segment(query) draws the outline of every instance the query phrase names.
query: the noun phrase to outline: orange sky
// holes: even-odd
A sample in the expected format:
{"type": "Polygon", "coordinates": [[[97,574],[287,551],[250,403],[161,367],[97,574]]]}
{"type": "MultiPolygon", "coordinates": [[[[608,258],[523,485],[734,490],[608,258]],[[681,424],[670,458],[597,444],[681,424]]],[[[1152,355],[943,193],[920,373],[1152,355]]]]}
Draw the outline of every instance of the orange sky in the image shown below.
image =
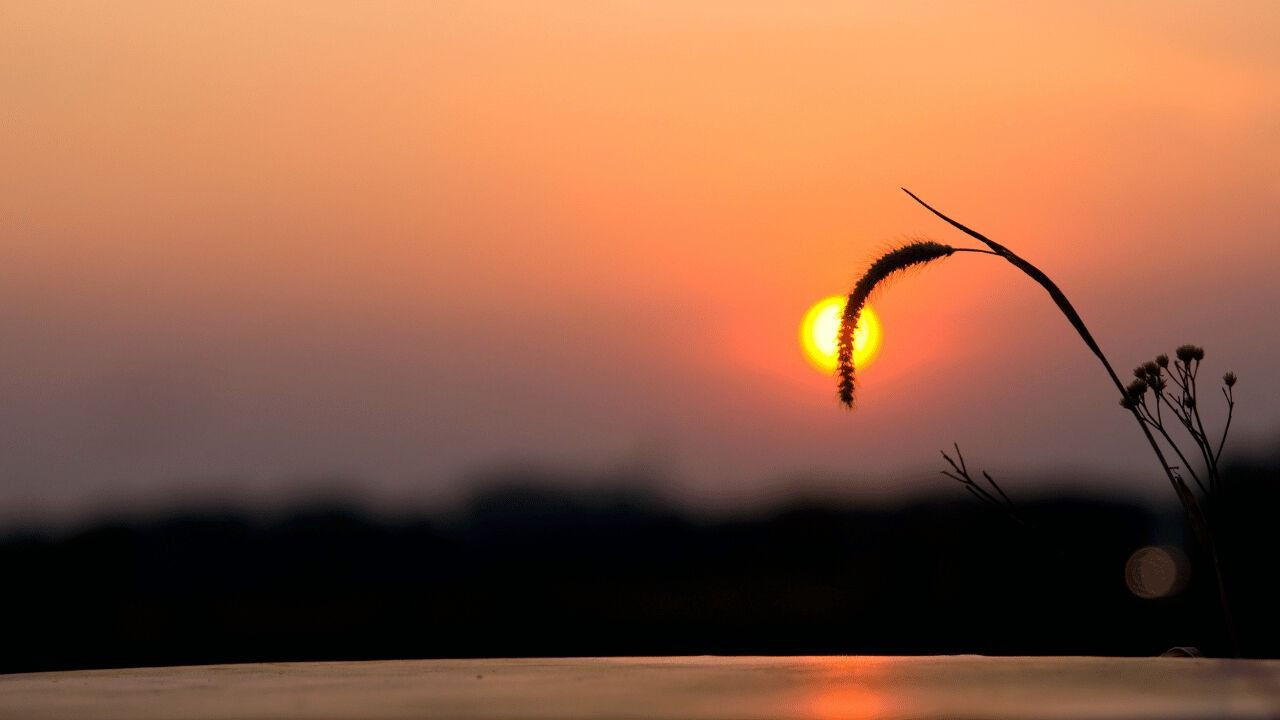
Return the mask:
{"type": "Polygon", "coordinates": [[[1280,423],[1276,306],[1280,308],[1280,4],[1256,3],[953,3],[551,2],[0,3],[0,505],[53,512],[106,498],[150,498],[233,480],[260,489],[335,475],[356,478],[378,499],[431,498],[458,488],[469,474],[514,463],[578,470],[653,467],[678,495],[715,504],[786,492],[795,477],[836,477],[861,491],[897,491],[901,474],[932,471],[937,449],[958,440],[973,460],[1011,479],[1032,467],[1124,472],[1151,465],[1099,368],[1035,285],[989,257],[960,256],[901,281],[876,300],[886,341],[852,415],[835,406],[833,384],[804,363],[794,334],[810,303],[846,289],[876,252],[908,234],[963,242],[896,190],[901,184],[1018,251],[1057,278],[1121,369],[1188,340],[1207,346],[1206,372],[1238,371],[1240,446],[1274,437],[1280,423]]]}

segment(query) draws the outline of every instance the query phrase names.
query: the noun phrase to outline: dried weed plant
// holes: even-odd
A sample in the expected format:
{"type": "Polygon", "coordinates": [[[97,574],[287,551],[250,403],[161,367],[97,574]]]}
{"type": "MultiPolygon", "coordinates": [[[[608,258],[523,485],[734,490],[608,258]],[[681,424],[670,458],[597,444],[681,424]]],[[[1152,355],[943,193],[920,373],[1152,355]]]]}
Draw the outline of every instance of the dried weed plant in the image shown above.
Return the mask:
{"type": "MultiPolygon", "coordinates": [[[[837,376],[839,400],[852,410],[855,403],[855,374],[852,339],[868,296],[891,277],[907,269],[946,258],[960,251],[1000,256],[1042,286],[1104,368],[1120,395],[1120,405],[1132,414],[1180,502],[1188,524],[1206,556],[1213,572],[1228,640],[1238,656],[1239,648],[1228,602],[1221,566],[1205,505],[1222,490],[1220,461],[1233,415],[1236,376],[1230,372],[1224,374],[1222,392],[1227,404],[1227,418],[1221,434],[1212,439],[1201,417],[1198,378],[1204,350],[1191,344],[1178,347],[1173,362],[1164,354],[1135,368],[1133,381],[1124,383],[1064,293],[1045,273],[1004,246],[941,213],[910,191],[902,188],[912,199],[953,227],[984,245],[987,249],[955,247],[927,240],[912,241],[879,257],[858,280],[848,298],[839,333],[837,376]],[[1186,451],[1173,436],[1179,429],[1192,440],[1186,451]],[[1194,468],[1189,453],[1201,464],[1199,471],[1194,468]],[[1176,456],[1180,464],[1172,463],[1166,449],[1176,456]]],[[[957,445],[954,457],[941,453],[951,469],[941,471],[981,501],[1024,525],[1013,503],[991,476],[982,471],[985,484],[974,480],[957,445]]]]}

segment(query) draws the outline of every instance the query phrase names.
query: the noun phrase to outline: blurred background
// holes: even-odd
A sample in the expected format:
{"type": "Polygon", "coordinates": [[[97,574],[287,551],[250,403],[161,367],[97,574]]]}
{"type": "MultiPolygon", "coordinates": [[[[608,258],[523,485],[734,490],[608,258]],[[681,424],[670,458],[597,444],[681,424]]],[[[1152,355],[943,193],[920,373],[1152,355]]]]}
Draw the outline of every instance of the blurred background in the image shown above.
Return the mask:
{"type": "MultiPolygon", "coordinates": [[[[1070,494],[1019,498],[1016,519],[977,503],[953,483],[928,496],[885,504],[798,497],[764,510],[713,515],[691,511],[646,491],[642,476],[594,476],[572,491],[556,476],[497,474],[463,504],[431,515],[379,516],[334,496],[266,514],[206,503],[157,516],[115,516],[70,532],[22,532],[0,538],[5,637],[0,646],[0,672],[196,663],[393,658],[711,654],[981,654],[1158,655],[1175,646],[1195,646],[1208,655],[1230,656],[1212,576],[1194,543],[1186,543],[1180,510],[1070,494]]],[[[1244,656],[1280,656],[1274,513],[1280,502],[1279,453],[1235,463],[1226,474],[1227,501],[1212,508],[1244,656]]]]}
{"type": "Polygon", "coordinates": [[[845,291],[877,252],[915,235],[967,243],[900,193],[902,185],[1041,265],[1061,284],[1121,370],[1188,341],[1205,346],[1208,378],[1233,369],[1241,378],[1228,458],[1250,478],[1267,476],[1280,432],[1276,271],[1280,269],[1280,7],[1273,2],[971,3],[553,2],[70,2],[0,1],[0,530],[10,614],[25,639],[5,645],[7,668],[277,657],[679,651],[1157,651],[1180,640],[1195,581],[1176,599],[1139,601],[1123,581],[1126,558],[1142,546],[1182,543],[1172,496],[1103,373],[1037,286],[991,257],[959,256],[906,278],[875,302],[885,343],[862,377],[858,412],[838,408],[832,382],[801,355],[797,327],[813,302],[845,291]],[[1059,531],[1033,541],[938,476],[938,450],[956,443],[1059,531]],[[1096,610],[1092,635],[1068,623],[1080,601],[1096,610]],[[1095,560],[1053,560],[1054,542],[1095,560]]]}

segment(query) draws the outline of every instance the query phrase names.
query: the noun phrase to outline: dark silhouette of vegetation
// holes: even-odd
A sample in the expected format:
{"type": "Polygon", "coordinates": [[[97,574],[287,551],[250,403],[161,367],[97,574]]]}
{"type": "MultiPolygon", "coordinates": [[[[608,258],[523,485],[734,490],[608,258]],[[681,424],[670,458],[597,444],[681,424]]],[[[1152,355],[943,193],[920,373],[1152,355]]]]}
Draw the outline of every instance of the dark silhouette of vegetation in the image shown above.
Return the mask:
{"type": "MultiPolygon", "coordinates": [[[[1225,630],[1236,655],[1240,652],[1213,527],[1200,499],[1183,476],[1189,475],[1207,500],[1221,487],[1219,464],[1235,403],[1232,390],[1238,378],[1230,371],[1223,376],[1223,392],[1228,405],[1228,418],[1219,440],[1213,443],[1200,417],[1196,381],[1204,350],[1191,344],[1178,348],[1172,370],[1165,354],[1135,369],[1135,379],[1126,386],[1065,294],[1043,271],[999,243],[941,213],[907,189],[902,188],[912,199],[953,227],[985,245],[987,249],[953,247],[930,241],[916,241],[891,251],[875,261],[860,278],[848,298],[841,326],[837,375],[840,400],[851,409],[854,403],[854,375],[852,339],[868,295],[883,281],[901,270],[963,251],[1000,256],[1042,286],[1104,368],[1120,394],[1120,405],[1132,413],[1180,502],[1188,524],[1200,544],[1215,577],[1225,630]],[[1175,419],[1191,438],[1205,465],[1197,474],[1167,428],[1175,419]],[[1168,447],[1181,461],[1181,465],[1172,464],[1163,448],[1168,447]],[[1149,406],[1146,397],[1150,389],[1153,399],[1149,406]],[[1162,408],[1166,408],[1171,417],[1166,421],[1162,408]],[[1165,441],[1165,447],[1157,440],[1156,433],[1165,441]]],[[[942,473],[956,480],[980,500],[1012,512],[1012,503],[985,471],[984,477],[1000,497],[993,496],[970,476],[956,446],[956,460],[942,452],[951,469],[942,473]]]]}
{"type": "MultiPolygon", "coordinates": [[[[32,532],[0,538],[0,615],[5,621],[0,671],[252,661],[446,657],[859,653],[886,654],[1057,654],[1156,655],[1175,645],[1223,652],[1210,611],[1215,602],[1211,577],[1194,575],[1184,593],[1153,600],[1133,596],[1124,583],[1126,559],[1140,548],[1182,541],[1177,512],[1114,501],[1053,495],[1019,500],[1018,515],[1068,551],[1052,552],[1010,522],[990,522],[994,508],[927,498],[876,506],[814,499],[756,512],[716,517],[692,514],[605,477],[587,478],[593,491],[553,489],[556,476],[511,474],[457,510],[389,520],[338,504],[299,507],[276,515],[198,508],[164,517],[119,518],[64,533],[32,532]],[[1079,533],[1079,518],[1089,517],[1089,532],[1079,533]]],[[[1280,597],[1270,578],[1277,549],[1274,533],[1259,521],[1277,502],[1278,456],[1222,470],[1232,489],[1230,555],[1239,585],[1241,622],[1252,623],[1244,653],[1260,657],[1280,654],[1280,630],[1272,618],[1280,597]]]]}
{"type": "Polygon", "coordinates": [[[952,255],[957,248],[930,241],[917,241],[892,250],[876,260],[862,276],[850,294],[845,308],[838,338],[838,358],[839,392],[841,401],[851,409],[854,403],[855,371],[853,362],[854,338],[860,316],[866,301],[877,286],[892,276],[913,267],[952,255]]]}
{"type": "Polygon", "coordinates": [[[982,483],[975,481],[969,471],[958,444],[954,444],[954,458],[945,451],[941,451],[942,456],[951,469],[941,471],[941,474],[959,482],[966,490],[981,502],[1000,511],[1018,525],[1026,526],[1025,522],[1018,514],[1014,503],[986,470],[980,472],[986,483],[995,492],[994,496],[982,483]]]}

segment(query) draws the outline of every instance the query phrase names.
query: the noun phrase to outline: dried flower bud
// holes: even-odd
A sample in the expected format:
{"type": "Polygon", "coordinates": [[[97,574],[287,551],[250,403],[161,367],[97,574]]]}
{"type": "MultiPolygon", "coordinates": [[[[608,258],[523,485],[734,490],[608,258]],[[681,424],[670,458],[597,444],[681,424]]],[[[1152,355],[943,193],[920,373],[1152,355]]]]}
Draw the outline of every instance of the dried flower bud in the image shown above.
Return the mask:
{"type": "Polygon", "coordinates": [[[1141,365],[1134,368],[1133,373],[1134,377],[1140,380],[1144,379],[1148,376],[1146,370],[1144,366],[1141,365]]]}
{"type": "Polygon", "coordinates": [[[1155,361],[1158,366],[1162,368],[1167,368],[1169,364],[1169,357],[1165,354],[1161,354],[1156,357],[1155,361]]]}
{"type": "Polygon", "coordinates": [[[1182,400],[1182,404],[1188,409],[1194,409],[1196,405],[1195,397],[1191,395],[1184,395],[1182,400]]]}
{"type": "Polygon", "coordinates": [[[1226,372],[1223,377],[1223,381],[1225,385],[1229,388],[1233,387],[1237,381],[1237,375],[1233,372],[1226,372]]]}
{"type": "Polygon", "coordinates": [[[1187,344],[1179,347],[1176,351],[1177,358],[1187,365],[1192,361],[1199,361],[1203,360],[1204,352],[1202,348],[1194,345],[1187,344]]]}
{"type": "Polygon", "coordinates": [[[1130,383],[1126,389],[1127,394],[1132,398],[1136,400],[1144,396],[1148,388],[1147,382],[1141,379],[1136,379],[1130,383]]]}
{"type": "Polygon", "coordinates": [[[1154,361],[1149,361],[1144,363],[1143,368],[1147,376],[1151,377],[1158,376],[1160,372],[1160,368],[1154,361]]]}
{"type": "Polygon", "coordinates": [[[1158,376],[1151,379],[1149,383],[1151,389],[1157,393],[1163,392],[1167,386],[1167,380],[1162,376],[1158,376]]]}

